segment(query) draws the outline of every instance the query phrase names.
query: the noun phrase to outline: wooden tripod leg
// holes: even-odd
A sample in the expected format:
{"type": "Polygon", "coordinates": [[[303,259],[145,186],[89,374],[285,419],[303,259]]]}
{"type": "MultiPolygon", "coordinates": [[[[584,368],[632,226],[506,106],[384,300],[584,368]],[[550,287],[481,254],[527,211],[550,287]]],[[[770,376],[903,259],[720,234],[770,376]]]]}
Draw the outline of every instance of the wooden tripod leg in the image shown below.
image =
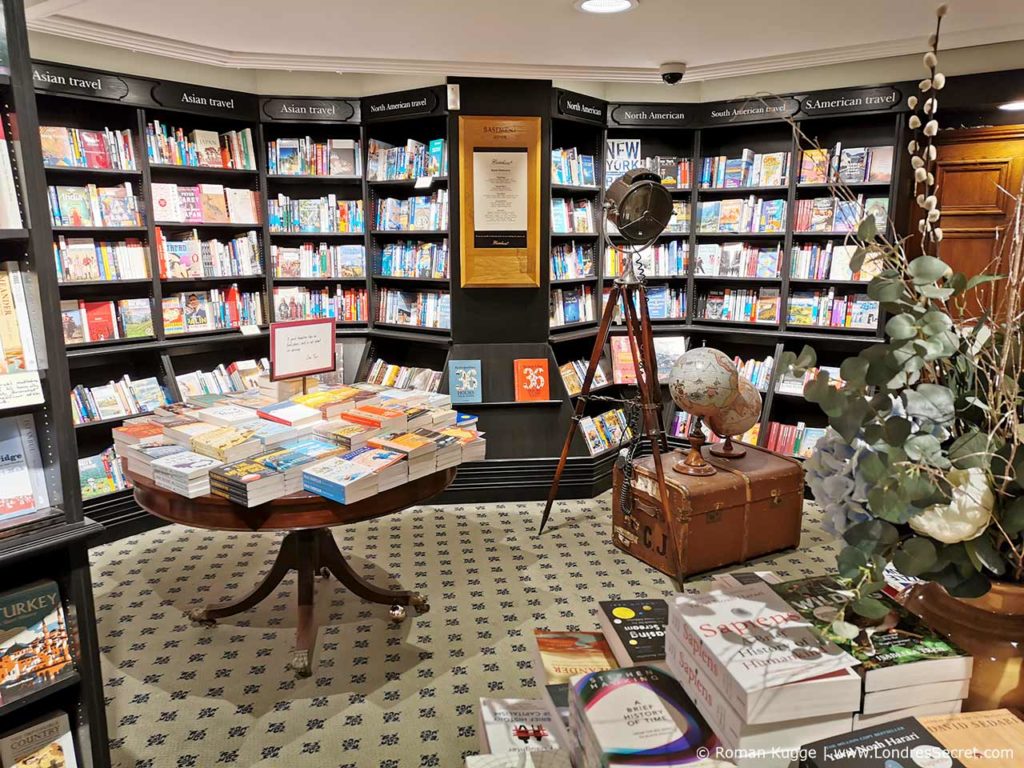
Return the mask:
{"type": "Polygon", "coordinates": [[[595,373],[602,355],[604,346],[609,334],[615,307],[622,293],[622,288],[618,283],[614,283],[603,311],[593,350],[577,401],[569,428],[555,472],[538,531],[538,535],[542,534],[558,492],[560,479],[565,467],[573,438],[578,428],[578,422],[584,411],[590,392],[595,373]]]}

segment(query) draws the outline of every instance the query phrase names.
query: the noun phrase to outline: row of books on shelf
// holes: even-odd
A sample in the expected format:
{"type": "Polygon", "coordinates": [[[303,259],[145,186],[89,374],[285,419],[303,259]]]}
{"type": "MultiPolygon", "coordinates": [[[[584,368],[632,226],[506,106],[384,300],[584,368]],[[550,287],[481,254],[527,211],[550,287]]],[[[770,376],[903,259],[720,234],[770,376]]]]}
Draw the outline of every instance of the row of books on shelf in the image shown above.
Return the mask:
{"type": "Polygon", "coordinates": [[[713,290],[697,293],[694,316],[700,319],[753,323],[778,324],[780,316],[780,289],[762,287],[754,289],[729,289],[713,290]]]}
{"type": "Polygon", "coordinates": [[[361,244],[355,245],[330,245],[323,243],[316,244],[309,242],[293,247],[271,245],[271,261],[274,276],[280,278],[344,278],[365,276],[365,246],[361,244]]]}
{"type": "Polygon", "coordinates": [[[604,272],[605,277],[616,277],[622,274],[626,261],[632,259],[641,265],[647,277],[685,276],[688,270],[689,256],[689,242],[682,240],[669,240],[651,245],[645,248],[624,247],[620,248],[608,246],[605,253],[604,272]]]}
{"type": "Polygon", "coordinates": [[[782,252],[782,243],[771,246],[762,246],[741,242],[733,243],[699,243],[696,252],[695,275],[707,276],[765,278],[770,279],[779,278],[782,252]]]}
{"type": "Polygon", "coordinates": [[[130,130],[89,130],[58,126],[40,126],[39,130],[44,164],[46,167],[130,170],[137,170],[133,138],[130,130]]]}
{"type": "Polygon", "coordinates": [[[819,373],[824,372],[829,373],[829,381],[831,385],[840,388],[844,386],[839,367],[829,366],[821,366],[808,369],[802,376],[795,376],[790,373],[783,373],[780,377],[776,389],[778,393],[802,396],[806,384],[816,379],[819,373]]]}
{"type": "Polygon", "coordinates": [[[703,201],[698,204],[698,212],[699,232],[708,233],[727,232],[776,233],[783,234],[785,229],[787,201],[783,199],[765,199],[751,195],[747,198],[703,201]]]}
{"type": "MultiPolygon", "coordinates": [[[[574,397],[580,394],[589,364],[589,360],[576,359],[559,366],[559,371],[563,382],[570,397],[574,397]]],[[[608,357],[600,357],[591,385],[591,391],[608,386],[611,382],[612,370],[608,357]]]]}
{"type": "Polygon", "coordinates": [[[551,269],[551,280],[558,280],[572,279],[595,276],[594,259],[594,248],[592,243],[577,243],[573,241],[552,244],[550,251],[551,269]]]}
{"type": "Polygon", "coordinates": [[[78,459],[78,467],[80,486],[83,501],[97,498],[129,489],[133,486],[123,471],[121,462],[115,451],[113,445],[98,454],[78,459]]]}
{"type": "Polygon", "coordinates": [[[133,380],[126,374],[119,379],[109,381],[105,384],[93,386],[76,385],[72,390],[70,397],[73,423],[77,425],[97,421],[120,418],[153,412],[157,408],[171,402],[170,392],[154,377],[150,377],[133,380]]]}
{"type": "Polygon", "coordinates": [[[267,173],[273,175],[312,176],[361,176],[361,162],[360,141],[351,139],[328,139],[319,141],[307,136],[298,138],[281,138],[267,142],[267,173]]]}
{"type": "Polygon", "coordinates": [[[878,327],[880,313],[879,302],[870,298],[865,294],[841,294],[837,295],[833,287],[826,291],[800,292],[791,293],[788,300],[787,322],[791,325],[874,330],[878,327]]]}
{"type": "Polygon", "coordinates": [[[258,291],[240,291],[236,283],[225,289],[212,289],[208,291],[188,291],[162,298],[162,311],[164,331],[167,336],[185,333],[237,328],[248,325],[259,325],[264,322],[263,295],[258,291]]]}
{"type": "Polygon", "coordinates": [[[185,129],[168,125],[158,120],[151,120],[146,125],[146,142],[150,164],[243,170],[257,170],[251,129],[233,130],[220,133],[210,130],[196,129],[186,133],[185,129]]]}
{"type": "Polygon", "coordinates": [[[429,196],[418,196],[406,198],[382,198],[377,204],[375,228],[384,231],[434,231],[446,229],[448,225],[449,211],[448,189],[438,189],[429,196]]]}
{"type": "MultiPolygon", "coordinates": [[[[686,234],[690,232],[691,214],[691,209],[689,201],[673,200],[673,212],[665,229],[663,234],[669,235],[674,234],[686,234]]],[[[618,236],[618,230],[610,220],[605,222],[607,235],[618,236]]]]}
{"type": "Polygon", "coordinates": [[[260,220],[258,213],[260,206],[259,192],[250,189],[226,187],[220,184],[205,183],[196,185],[180,185],[173,183],[155,183],[150,184],[155,222],[207,224],[227,223],[244,224],[259,224],[260,220]]]}
{"type": "MultiPolygon", "coordinates": [[[[18,525],[25,522],[25,517],[48,507],[50,503],[39,442],[32,413],[0,418],[0,532],[10,525],[18,525]]],[[[8,688],[4,691],[2,703],[7,703],[8,692],[14,689],[8,688]]]]}
{"type": "Polygon", "coordinates": [[[840,141],[830,148],[817,147],[803,150],[798,182],[802,184],[823,184],[837,180],[848,183],[889,183],[891,180],[894,146],[854,147],[843,148],[840,141]]]}
{"type": "Polygon", "coordinates": [[[608,138],[605,143],[605,185],[609,186],[627,171],[638,168],[642,168],[658,174],[666,186],[683,189],[690,188],[692,184],[692,160],[688,157],[662,155],[646,156],[642,154],[642,140],[638,138],[608,138]]]}
{"type": "Polygon", "coordinates": [[[837,244],[831,241],[824,244],[818,243],[807,243],[791,248],[790,269],[790,278],[816,280],[869,281],[881,271],[883,261],[875,256],[869,256],[864,259],[861,269],[855,272],[851,268],[851,261],[857,249],[856,245],[837,244]]]}
{"type": "Polygon", "coordinates": [[[579,428],[590,455],[595,456],[617,447],[622,443],[631,440],[633,435],[624,411],[620,408],[615,408],[593,417],[584,415],[579,421],[579,428]]]}
{"type": "Polygon", "coordinates": [[[593,321],[595,317],[594,300],[594,293],[591,287],[585,285],[569,288],[555,288],[550,291],[550,306],[549,321],[550,327],[557,327],[569,324],[593,321]]]}
{"type": "Polygon", "coordinates": [[[762,361],[755,358],[744,359],[738,356],[733,359],[741,376],[747,379],[761,392],[767,392],[773,374],[775,361],[773,355],[768,355],[762,361]]]}
{"type": "Polygon", "coordinates": [[[34,283],[35,275],[31,272],[22,272],[17,261],[7,261],[0,264],[0,374],[38,370],[39,364],[36,353],[30,316],[29,297],[35,293],[34,283]]]}
{"type": "Polygon", "coordinates": [[[587,155],[579,153],[576,147],[567,149],[563,148],[554,148],[551,152],[552,167],[551,172],[551,183],[558,185],[587,186],[597,186],[594,155],[587,155]]]}
{"type": "Polygon", "coordinates": [[[265,379],[270,373],[270,364],[267,358],[235,360],[227,364],[219,364],[209,371],[198,370],[175,375],[179,393],[184,398],[194,398],[204,395],[218,395],[242,392],[258,388],[261,377],[265,379]]]}
{"type": "Polygon", "coordinates": [[[759,153],[745,147],[739,157],[731,158],[724,155],[707,157],[702,158],[700,181],[701,188],[729,188],[787,186],[789,178],[790,152],[759,153]]]}
{"type": "Polygon", "coordinates": [[[138,227],[143,225],[143,215],[131,183],[126,182],[112,187],[99,187],[93,183],[85,186],[52,185],[48,187],[49,204],[52,226],[90,227],[138,227]]]}
{"type": "Polygon", "coordinates": [[[810,457],[816,444],[824,436],[826,427],[810,427],[801,421],[795,424],[789,424],[773,421],[768,424],[768,432],[765,447],[772,451],[784,455],[795,456],[806,458],[810,457]]]}
{"type": "Polygon", "coordinates": [[[586,198],[569,199],[557,197],[553,197],[551,201],[551,226],[553,234],[592,233],[596,232],[594,216],[594,202],[586,198]]]}
{"type": "Polygon", "coordinates": [[[149,251],[141,240],[133,238],[117,241],[96,241],[91,238],[70,238],[60,235],[53,244],[54,258],[59,282],[64,283],[145,279],[149,277],[149,251]]]}
{"type": "Polygon", "coordinates": [[[375,139],[370,139],[368,143],[367,166],[367,178],[372,181],[409,180],[425,177],[443,177],[448,175],[448,163],[447,140],[442,138],[434,139],[426,143],[409,138],[404,145],[397,146],[375,139]]]}
{"type": "Polygon", "coordinates": [[[178,233],[169,239],[158,226],[155,231],[161,280],[187,279],[209,277],[237,277],[262,275],[264,270],[259,235],[253,230],[237,236],[226,242],[215,238],[201,239],[197,231],[178,233]]]}
{"type": "Polygon", "coordinates": [[[147,298],[129,298],[115,301],[111,300],[86,301],[82,300],[61,300],[60,307],[64,340],[66,346],[131,338],[148,338],[154,335],[151,300],[147,298]]]}
{"type": "Polygon", "coordinates": [[[285,321],[312,318],[331,318],[340,323],[355,322],[367,322],[369,311],[367,289],[343,287],[339,285],[332,288],[325,287],[313,289],[302,286],[276,287],[272,290],[276,321],[285,321]]]}
{"type": "Polygon", "coordinates": [[[276,197],[268,199],[268,221],[271,232],[296,233],[361,233],[365,230],[364,207],[362,199],[339,199],[334,193],[317,198],[294,199],[280,193],[276,197]]]}
{"type": "Polygon", "coordinates": [[[889,201],[887,197],[866,197],[859,195],[854,199],[843,199],[832,197],[823,197],[798,199],[795,204],[793,228],[797,232],[827,232],[850,233],[855,231],[862,220],[868,215],[874,216],[877,230],[884,233],[887,229],[889,201]]]}
{"type": "Polygon", "coordinates": [[[377,295],[378,301],[375,321],[384,323],[440,329],[451,329],[451,296],[449,292],[433,290],[415,291],[398,290],[379,286],[377,295]]]}
{"type": "MultiPolygon", "coordinates": [[[[717,435],[712,431],[705,421],[696,416],[685,411],[680,410],[675,412],[668,430],[671,436],[687,439],[698,427],[708,443],[724,442],[724,438],[717,435]]],[[[735,440],[752,445],[757,445],[760,433],[760,423],[756,423],[741,435],[732,436],[735,440]]]]}
{"type": "Polygon", "coordinates": [[[370,367],[365,380],[369,383],[400,389],[413,389],[428,392],[438,392],[442,378],[442,372],[425,367],[405,366],[386,362],[380,358],[376,358],[370,367]]]}
{"type": "Polygon", "coordinates": [[[431,242],[425,241],[403,240],[387,244],[381,249],[379,275],[387,277],[407,277],[441,279],[447,279],[449,275],[449,240],[445,239],[431,242]]]}
{"type": "MultiPolygon", "coordinates": [[[[683,319],[686,315],[687,299],[686,288],[681,286],[662,285],[648,285],[647,290],[648,313],[651,320],[683,319]]],[[[624,309],[623,300],[621,296],[613,316],[613,322],[624,322],[624,309]]],[[[611,292],[611,288],[605,288],[603,292],[602,307],[607,303],[611,292]]],[[[634,294],[634,305],[639,317],[639,308],[637,304],[637,294],[634,294]]]]}

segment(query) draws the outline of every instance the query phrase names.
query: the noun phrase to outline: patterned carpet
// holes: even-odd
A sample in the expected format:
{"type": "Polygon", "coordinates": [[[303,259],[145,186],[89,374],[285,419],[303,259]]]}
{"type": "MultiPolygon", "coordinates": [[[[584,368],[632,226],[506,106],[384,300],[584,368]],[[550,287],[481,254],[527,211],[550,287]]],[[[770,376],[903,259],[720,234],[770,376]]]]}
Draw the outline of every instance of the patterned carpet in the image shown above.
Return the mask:
{"type": "MultiPolygon", "coordinates": [[[[298,679],[286,669],[294,636],[294,573],[264,604],[210,628],[192,625],[183,615],[190,608],[243,595],[272,561],[279,539],[269,535],[214,533],[171,525],[91,552],[114,768],[244,766],[322,768],[461,768],[463,755],[478,752],[477,702],[480,697],[538,697],[532,671],[530,629],[593,629],[598,599],[672,594],[670,580],[610,546],[610,494],[593,500],[562,503],[553,514],[554,526],[539,539],[534,534],[542,503],[430,506],[336,532],[340,545],[355,567],[378,583],[398,585],[430,594],[432,611],[391,628],[386,607],[361,602],[333,581],[318,583],[317,614],[321,623],[312,678],[298,679]]],[[[830,535],[822,530],[814,506],[806,506],[802,549],[759,562],[791,577],[821,573],[835,561],[830,535]]]]}

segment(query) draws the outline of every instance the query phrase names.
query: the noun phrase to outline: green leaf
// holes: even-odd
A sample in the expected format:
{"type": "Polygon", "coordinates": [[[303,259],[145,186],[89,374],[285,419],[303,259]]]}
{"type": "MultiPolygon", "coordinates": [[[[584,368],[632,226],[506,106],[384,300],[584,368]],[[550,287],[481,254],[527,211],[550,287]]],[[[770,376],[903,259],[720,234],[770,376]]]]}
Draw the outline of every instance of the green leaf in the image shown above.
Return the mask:
{"type": "Polygon", "coordinates": [[[998,577],[1006,573],[1006,561],[996,548],[991,538],[985,533],[976,538],[965,542],[965,546],[971,559],[979,570],[986,569],[998,577]]]}
{"type": "Polygon", "coordinates": [[[857,231],[857,239],[861,241],[871,241],[877,236],[877,225],[873,215],[868,215],[859,223],[857,231]]]}
{"type": "Polygon", "coordinates": [[[851,605],[854,612],[863,617],[874,620],[880,620],[889,614],[890,608],[878,599],[871,597],[862,597],[851,605]]]}
{"type": "Polygon", "coordinates": [[[914,389],[905,390],[902,394],[908,416],[920,418],[941,426],[950,423],[955,416],[955,410],[952,392],[946,387],[941,385],[925,383],[919,385],[914,389]]]}
{"type": "Polygon", "coordinates": [[[840,369],[840,377],[851,387],[862,387],[869,367],[868,361],[858,356],[846,358],[842,363],[840,369]]]}
{"type": "Polygon", "coordinates": [[[858,578],[861,574],[861,569],[866,567],[868,562],[867,557],[864,552],[857,548],[852,546],[847,546],[840,553],[837,559],[837,566],[839,574],[843,577],[851,579],[858,578]]]}
{"type": "Polygon", "coordinates": [[[858,523],[848,528],[843,534],[844,540],[851,546],[855,547],[868,555],[887,552],[899,539],[899,531],[891,524],[883,520],[873,519],[858,523]]]}
{"type": "Polygon", "coordinates": [[[954,466],[960,469],[975,468],[987,468],[991,461],[991,455],[988,436],[974,429],[961,435],[949,446],[948,455],[954,466]]]}
{"type": "Polygon", "coordinates": [[[867,291],[869,297],[883,303],[890,303],[899,301],[904,294],[904,286],[901,280],[881,277],[880,276],[873,279],[868,286],[867,291]]]}
{"type": "Polygon", "coordinates": [[[930,335],[937,332],[950,330],[953,326],[953,322],[948,314],[939,310],[933,309],[926,312],[921,319],[921,324],[924,330],[930,335]]]}
{"type": "Polygon", "coordinates": [[[893,554],[893,565],[903,574],[909,576],[918,576],[930,570],[936,566],[938,559],[938,555],[935,545],[932,540],[922,537],[912,537],[904,542],[898,550],[893,554]]]}
{"type": "Polygon", "coordinates": [[[917,336],[918,330],[915,319],[912,314],[903,313],[892,316],[887,322],[884,330],[892,339],[900,340],[913,338],[917,336]]]}
{"type": "Polygon", "coordinates": [[[878,483],[884,478],[887,472],[887,467],[881,456],[877,453],[872,452],[864,455],[860,458],[858,465],[858,470],[869,483],[878,483]]]}
{"type": "Polygon", "coordinates": [[[946,285],[954,290],[954,295],[958,295],[964,292],[967,286],[967,278],[963,273],[957,272],[947,278],[945,282],[946,285]]]}
{"type": "Polygon", "coordinates": [[[837,417],[843,414],[848,408],[848,399],[842,392],[831,386],[826,386],[822,396],[819,401],[819,406],[825,414],[831,417],[837,417]]]}
{"type": "Polygon", "coordinates": [[[919,433],[910,437],[903,446],[907,455],[912,461],[924,463],[939,468],[945,468],[949,466],[949,462],[943,453],[941,444],[936,437],[928,433],[919,433]]]}
{"type": "Polygon", "coordinates": [[[861,398],[854,398],[847,401],[846,406],[838,415],[829,417],[829,423],[843,438],[847,443],[851,443],[856,436],[869,412],[868,402],[861,398]]]}
{"type": "Polygon", "coordinates": [[[1002,280],[1007,277],[1003,275],[997,275],[979,274],[971,277],[967,280],[965,290],[969,290],[983,284],[1002,280]]]}
{"type": "Polygon", "coordinates": [[[987,593],[991,586],[991,581],[979,572],[974,572],[951,586],[947,586],[947,590],[951,596],[965,598],[975,598],[980,597],[987,593]]]}
{"type": "Polygon", "coordinates": [[[872,514],[881,519],[898,524],[905,523],[912,515],[916,511],[903,500],[896,491],[884,486],[876,486],[868,491],[868,504],[872,514]]]}
{"type": "Polygon", "coordinates": [[[952,288],[938,286],[928,283],[918,287],[918,292],[923,296],[927,298],[944,301],[953,296],[954,292],[952,288]]]}
{"type": "Polygon", "coordinates": [[[1011,501],[1003,511],[1001,518],[1001,524],[1006,533],[1012,537],[1018,536],[1024,529],[1024,496],[1019,496],[1011,501]]]}
{"type": "Polygon", "coordinates": [[[850,270],[855,273],[860,271],[862,268],[865,260],[869,253],[868,249],[862,246],[858,246],[850,259],[849,266],[850,270]]]}
{"type": "Polygon", "coordinates": [[[795,367],[804,370],[815,366],[817,361],[816,353],[814,349],[808,345],[805,345],[796,359],[795,363],[795,367]]]}
{"type": "Polygon", "coordinates": [[[932,283],[943,277],[950,269],[947,264],[934,256],[926,255],[922,255],[913,259],[909,264],[907,269],[909,273],[914,279],[915,283],[932,283]]]}
{"type": "Polygon", "coordinates": [[[896,416],[892,416],[885,421],[885,438],[888,443],[892,445],[902,445],[908,438],[912,431],[912,425],[910,421],[902,417],[896,416]]]}

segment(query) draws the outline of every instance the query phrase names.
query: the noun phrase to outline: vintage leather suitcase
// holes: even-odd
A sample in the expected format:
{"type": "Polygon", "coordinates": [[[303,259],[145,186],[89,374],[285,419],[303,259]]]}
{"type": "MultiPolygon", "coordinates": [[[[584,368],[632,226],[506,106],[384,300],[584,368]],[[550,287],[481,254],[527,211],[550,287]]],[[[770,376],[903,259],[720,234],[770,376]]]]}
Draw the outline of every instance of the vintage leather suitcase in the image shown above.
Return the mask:
{"type": "Polygon", "coordinates": [[[746,456],[729,460],[711,455],[706,445],[701,453],[718,471],[713,475],[700,477],[676,473],[672,468],[685,454],[673,450],[661,456],[668,493],[670,520],[663,520],[653,456],[640,457],[634,464],[632,484],[632,511],[623,511],[623,471],[617,463],[613,471],[613,541],[616,546],[666,574],[680,580],[685,576],[741,562],[775,551],[799,546],[804,486],[802,464],[797,460],[744,444],[746,456]]]}

